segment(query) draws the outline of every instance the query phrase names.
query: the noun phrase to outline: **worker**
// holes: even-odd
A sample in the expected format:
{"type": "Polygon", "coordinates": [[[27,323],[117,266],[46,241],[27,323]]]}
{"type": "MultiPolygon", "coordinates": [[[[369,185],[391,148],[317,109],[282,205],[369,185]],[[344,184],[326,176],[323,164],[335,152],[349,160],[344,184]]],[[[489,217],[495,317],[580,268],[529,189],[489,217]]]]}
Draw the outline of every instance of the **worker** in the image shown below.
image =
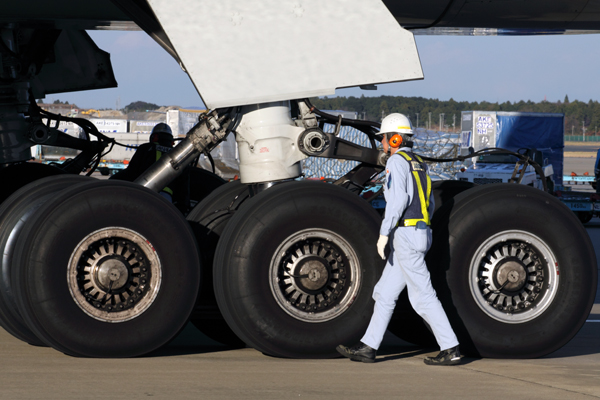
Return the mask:
{"type": "MultiPolygon", "coordinates": [[[[172,150],[174,145],[174,141],[172,131],[169,125],[161,122],[154,126],[149,137],[149,142],[139,146],[126,169],[119,172],[111,177],[111,179],[125,180],[133,182],[154,163],[160,159],[162,155],[172,150]]],[[[162,189],[160,194],[179,208],[185,209],[186,200],[189,196],[189,191],[184,189],[187,185],[183,181],[188,177],[184,173],[168,186],[162,189]]]]}
{"type": "Polygon", "coordinates": [[[381,278],[375,286],[373,296],[375,303],[373,314],[366,332],[359,343],[351,347],[339,345],[336,351],[354,361],[374,362],[376,354],[393,313],[399,295],[406,286],[411,305],[415,310],[430,326],[441,350],[437,356],[424,358],[424,362],[429,365],[454,365],[460,363],[459,343],[432,285],[424,258],[431,245],[432,237],[430,226],[430,220],[434,207],[434,201],[431,192],[431,181],[427,172],[427,166],[420,157],[412,153],[412,143],[413,130],[409,119],[404,114],[392,113],[382,121],[380,132],[383,136],[382,142],[384,151],[391,154],[386,164],[386,179],[384,193],[387,204],[377,244],[377,252],[385,260],[384,251],[389,240],[389,256],[381,278]]]}

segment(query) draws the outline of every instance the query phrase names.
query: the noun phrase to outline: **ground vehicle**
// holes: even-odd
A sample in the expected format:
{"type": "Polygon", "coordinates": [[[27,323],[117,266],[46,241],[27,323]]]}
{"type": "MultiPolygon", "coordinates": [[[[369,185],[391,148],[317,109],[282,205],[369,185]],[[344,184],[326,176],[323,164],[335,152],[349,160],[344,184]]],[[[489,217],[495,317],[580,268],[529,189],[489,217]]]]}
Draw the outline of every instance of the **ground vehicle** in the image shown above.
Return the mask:
{"type": "MultiPolygon", "coordinates": [[[[564,120],[564,114],[509,112],[477,111],[463,111],[461,119],[461,154],[467,154],[471,151],[497,147],[525,154],[542,166],[547,185],[553,190],[555,184],[561,185],[563,176],[564,120]]],[[[469,168],[456,176],[460,180],[466,180],[479,184],[499,182],[507,182],[511,179],[519,178],[520,183],[534,186],[539,188],[543,186],[535,172],[530,166],[523,170],[523,175],[513,176],[513,168],[507,164],[515,164],[517,159],[507,155],[485,155],[468,162],[469,168]]]]}
{"type": "Polygon", "coordinates": [[[574,191],[569,187],[565,187],[556,193],[559,198],[576,214],[582,223],[586,223],[590,221],[592,217],[600,215],[600,198],[598,195],[597,180],[600,173],[599,167],[600,159],[600,151],[598,151],[595,163],[595,176],[589,176],[587,172],[579,176],[574,173],[563,177],[564,182],[572,185],[589,184],[595,189],[595,192],[574,191]]]}
{"type": "MultiPolygon", "coordinates": [[[[396,21],[416,28],[443,23],[446,27],[484,25],[493,28],[563,28],[592,29],[596,26],[586,9],[570,11],[569,1],[548,1],[538,7],[495,1],[476,3],[433,1],[424,2],[364,0],[292,3],[221,1],[208,8],[204,3],[175,0],[120,0],[85,3],[56,0],[32,7],[26,2],[0,4],[2,31],[2,106],[1,136],[4,191],[12,196],[3,203],[2,242],[11,256],[2,262],[2,320],[16,336],[79,356],[134,356],[152,351],[172,338],[189,318],[200,282],[200,267],[213,276],[214,295],[227,324],[220,324],[210,299],[201,303],[200,322],[226,336],[228,327],[246,343],[268,354],[290,357],[329,357],[338,343],[357,341],[368,321],[372,289],[382,265],[374,250],[380,217],[356,194],[382,168],[385,159],[375,145],[376,123],[331,118],[317,110],[304,97],[333,93],[335,88],[423,78],[413,36],[396,21]],[[41,122],[33,98],[63,91],[116,86],[109,59],[81,29],[135,25],[146,31],[183,65],[211,110],[172,152],[164,156],[132,185],[124,182],[75,182],[69,177],[56,177],[14,190],[26,182],[58,171],[29,171],[30,144],[69,145],[83,152],[64,168],[76,172],[95,164],[110,141],[85,122],[78,120],[85,132],[100,138],[96,143],[69,139],[41,122]],[[193,232],[180,214],[156,194],[202,152],[208,152],[233,131],[238,142],[241,181],[218,188],[189,214],[193,232]],[[293,181],[301,174],[299,161],[308,156],[332,157],[361,161],[355,169],[332,184],[293,181]],[[351,144],[318,128],[323,120],[356,127],[369,136],[371,148],[351,144]],[[323,64],[320,54],[329,54],[336,62],[323,64]],[[27,215],[26,222],[19,226],[13,215],[27,215]]],[[[438,248],[430,252],[433,280],[466,351],[484,356],[535,357],[553,351],[568,341],[582,325],[594,299],[597,275],[595,255],[583,228],[563,205],[543,191],[517,185],[497,185],[468,189],[462,186],[440,185],[436,229],[438,248]],[[568,239],[541,228],[550,219],[556,231],[570,231],[568,239]]]]}

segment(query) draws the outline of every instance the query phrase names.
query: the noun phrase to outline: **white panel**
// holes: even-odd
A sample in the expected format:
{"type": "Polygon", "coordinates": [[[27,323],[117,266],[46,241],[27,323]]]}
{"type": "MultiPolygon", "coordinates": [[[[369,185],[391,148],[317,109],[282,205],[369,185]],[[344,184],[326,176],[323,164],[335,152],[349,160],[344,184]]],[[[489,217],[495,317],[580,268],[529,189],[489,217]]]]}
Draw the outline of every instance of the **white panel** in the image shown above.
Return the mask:
{"type": "Polygon", "coordinates": [[[127,132],[128,128],[127,120],[123,119],[103,119],[91,118],[90,120],[97,128],[99,132],[104,133],[127,132]]]}
{"type": "Polygon", "coordinates": [[[178,0],[148,0],[170,39],[206,105],[210,108],[259,103],[334,94],[335,88],[407,80],[422,79],[423,75],[413,35],[400,27],[381,0],[204,0],[200,1],[178,0]]]}

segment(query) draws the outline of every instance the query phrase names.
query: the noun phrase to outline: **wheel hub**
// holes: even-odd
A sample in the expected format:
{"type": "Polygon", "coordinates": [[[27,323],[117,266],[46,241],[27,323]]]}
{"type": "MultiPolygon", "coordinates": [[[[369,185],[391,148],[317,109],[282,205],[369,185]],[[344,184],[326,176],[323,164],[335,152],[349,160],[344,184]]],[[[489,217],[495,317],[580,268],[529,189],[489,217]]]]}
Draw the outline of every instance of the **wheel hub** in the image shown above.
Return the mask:
{"type": "Polygon", "coordinates": [[[353,282],[360,282],[360,272],[356,255],[352,249],[344,239],[332,232],[319,229],[301,231],[284,240],[274,255],[270,268],[271,288],[275,298],[280,307],[289,314],[298,319],[308,322],[322,322],[332,319],[344,312],[351,304],[359,287],[353,282]]]}
{"type": "Polygon", "coordinates": [[[120,257],[116,258],[108,257],[108,259],[103,259],[97,264],[99,264],[96,268],[92,268],[92,276],[98,286],[104,291],[117,291],[124,287],[129,279],[130,272],[126,265],[126,261],[120,257]]]}
{"type": "Polygon", "coordinates": [[[322,288],[329,281],[330,273],[328,266],[321,257],[308,255],[310,256],[304,256],[296,260],[295,264],[290,268],[294,273],[295,282],[297,286],[306,290],[307,291],[317,291],[322,288]]]}
{"type": "Polygon", "coordinates": [[[470,284],[472,293],[477,303],[482,310],[495,319],[508,323],[519,323],[533,319],[547,308],[551,302],[555,293],[558,279],[558,264],[547,245],[540,239],[527,232],[517,231],[510,231],[497,234],[484,242],[476,252],[471,263],[470,284]]]}
{"type": "Polygon", "coordinates": [[[79,307],[96,319],[109,322],[122,322],[138,316],[149,307],[156,295],[161,282],[160,263],[155,251],[148,241],[137,233],[123,228],[107,228],[89,235],[77,246],[70,259],[68,278],[70,292],[79,307]]]}
{"type": "Polygon", "coordinates": [[[527,277],[527,273],[524,265],[520,261],[508,259],[494,272],[494,284],[498,287],[503,287],[505,291],[510,291],[515,292],[520,290],[525,284],[527,277]]]}

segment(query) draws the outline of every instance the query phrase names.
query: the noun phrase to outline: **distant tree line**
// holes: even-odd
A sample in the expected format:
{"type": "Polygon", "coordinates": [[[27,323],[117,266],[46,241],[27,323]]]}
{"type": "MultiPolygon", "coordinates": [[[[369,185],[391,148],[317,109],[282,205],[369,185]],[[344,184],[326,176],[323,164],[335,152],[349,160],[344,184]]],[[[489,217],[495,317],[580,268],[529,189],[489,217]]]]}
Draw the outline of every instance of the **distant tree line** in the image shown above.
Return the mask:
{"type": "Polygon", "coordinates": [[[136,101],[131,103],[124,107],[122,111],[127,114],[127,113],[132,112],[142,112],[156,110],[161,107],[158,105],[141,101],[136,101]]]}
{"type": "Polygon", "coordinates": [[[340,110],[357,112],[359,119],[379,121],[387,114],[397,112],[407,115],[415,126],[419,120],[419,127],[427,127],[429,120],[429,113],[431,113],[431,129],[440,129],[440,114],[444,114],[443,119],[444,129],[453,130],[453,122],[455,131],[460,131],[460,119],[461,111],[507,111],[528,112],[561,113],[565,114],[565,134],[585,135],[594,135],[600,131],[600,103],[596,101],[583,102],[576,100],[571,102],[567,96],[561,101],[554,102],[544,101],[538,102],[526,101],[497,103],[457,101],[450,99],[446,101],[416,97],[391,96],[369,97],[361,96],[360,98],[352,97],[314,98],[310,100],[317,108],[327,110],[340,110]]]}

